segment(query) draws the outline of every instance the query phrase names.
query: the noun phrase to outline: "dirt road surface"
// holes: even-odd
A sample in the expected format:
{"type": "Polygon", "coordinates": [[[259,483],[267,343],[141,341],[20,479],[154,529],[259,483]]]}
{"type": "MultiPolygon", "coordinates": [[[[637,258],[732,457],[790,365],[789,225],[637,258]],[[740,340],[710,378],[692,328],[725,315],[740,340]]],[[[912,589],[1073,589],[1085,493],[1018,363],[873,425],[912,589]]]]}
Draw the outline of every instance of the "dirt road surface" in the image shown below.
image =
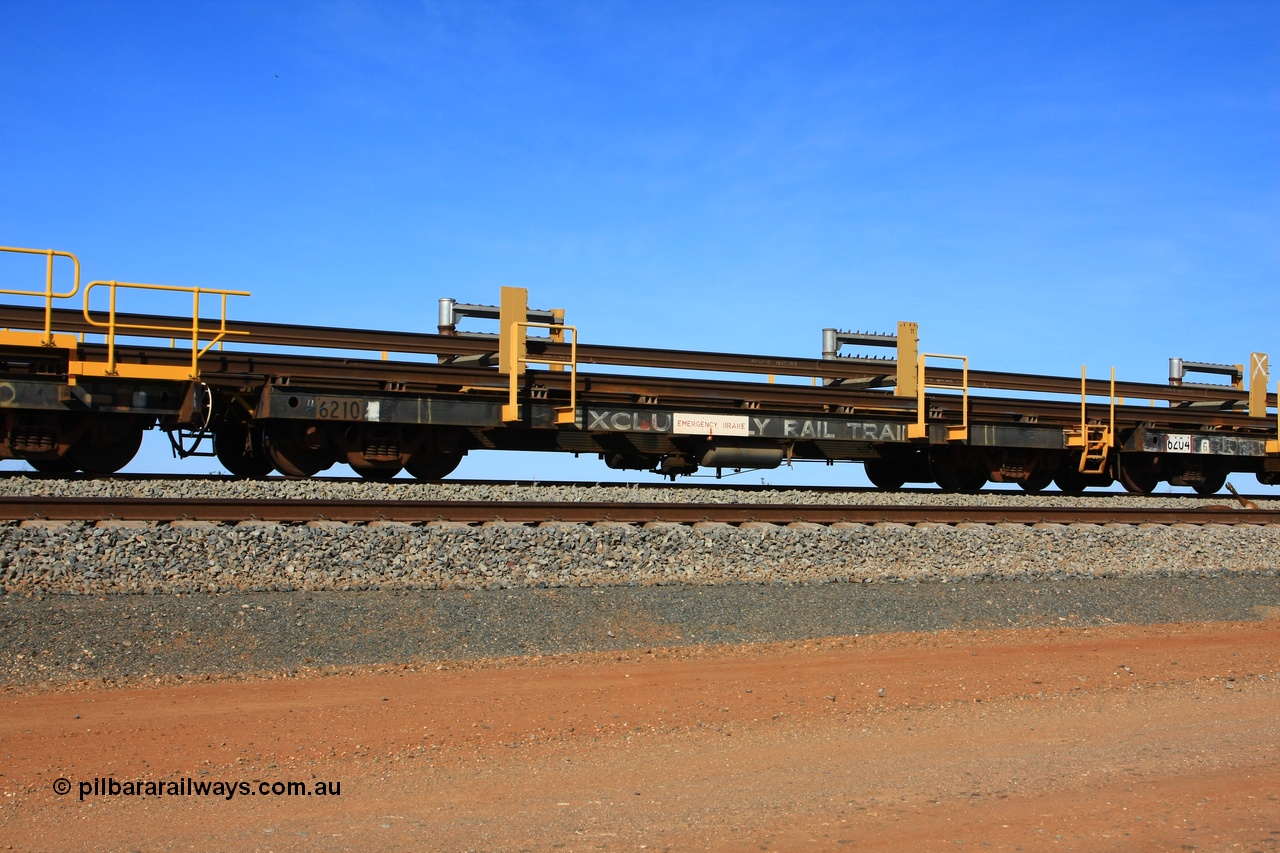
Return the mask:
{"type": "Polygon", "coordinates": [[[10,689],[0,696],[0,848],[21,850],[970,850],[1280,850],[1280,620],[1257,622],[895,634],[785,643],[613,652],[310,673],[287,678],[36,691],[10,689]],[[272,783],[303,782],[310,795],[271,795],[272,783]],[[193,787],[221,782],[233,788],[199,795],[193,787]],[[177,788],[147,795],[147,781],[177,788]]]}

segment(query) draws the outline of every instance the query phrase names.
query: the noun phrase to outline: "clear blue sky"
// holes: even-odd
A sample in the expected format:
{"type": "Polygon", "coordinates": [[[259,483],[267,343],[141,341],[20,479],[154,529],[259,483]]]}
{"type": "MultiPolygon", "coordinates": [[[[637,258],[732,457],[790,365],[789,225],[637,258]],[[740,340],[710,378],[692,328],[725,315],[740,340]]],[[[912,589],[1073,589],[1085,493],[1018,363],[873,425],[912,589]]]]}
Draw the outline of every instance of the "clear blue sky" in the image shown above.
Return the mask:
{"type": "MultiPolygon", "coordinates": [[[[0,243],[76,251],[88,277],[250,289],[234,314],[245,319],[433,331],[437,297],[492,303],[502,283],[528,287],[534,307],[565,307],[585,342],[817,356],[823,326],[890,331],[898,319],[918,320],[927,350],[968,354],[976,368],[1076,374],[1083,363],[1100,376],[1113,364],[1123,378],[1164,382],[1169,357],[1237,363],[1256,349],[1280,357],[1280,3],[602,2],[6,3],[0,33],[0,243]]],[[[594,462],[551,456],[531,461],[473,456],[457,476],[613,477],[594,462]]],[[[828,474],[812,466],[768,475],[772,482],[814,481],[828,474]]],[[[135,470],[167,455],[166,443],[150,436],[135,470]]]]}

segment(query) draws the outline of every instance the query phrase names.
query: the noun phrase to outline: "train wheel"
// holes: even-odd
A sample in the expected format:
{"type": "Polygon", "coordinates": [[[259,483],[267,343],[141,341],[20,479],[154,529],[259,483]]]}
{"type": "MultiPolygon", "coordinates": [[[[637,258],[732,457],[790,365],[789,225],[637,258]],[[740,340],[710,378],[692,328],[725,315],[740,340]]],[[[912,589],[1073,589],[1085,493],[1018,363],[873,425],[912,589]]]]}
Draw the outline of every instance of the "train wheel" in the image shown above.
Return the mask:
{"type": "Polygon", "coordinates": [[[1081,495],[1090,483],[1086,479],[1078,470],[1079,460],[1079,454],[1065,456],[1054,476],[1054,482],[1062,493],[1070,495],[1081,495]]]}
{"type": "Polygon", "coordinates": [[[420,480],[431,481],[441,480],[455,470],[465,455],[465,451],[456,451],[447,453],[434,449],[424,448],[412,455],[404,467],[411,475],[420,480]]]}
{"type": "Polygon", "coordinates": [[[64,457],[50,459],[28,459],[24,460],[37,472],[45,474],[61,474],[72,473],[77,470],[75,465],[71,461],[64,457]]]}
{"type": "Polygon", "coordinates": [[[944,491],[970,493],[979,491],[987,482],[986,473],[960,459],[954,451],[944,448],[935,448],[930,457],[930,464],[935,481],[944,491]]]}
{"type": "Polygon", "coordinates": [[[266,451],[276,469],[286,477],[308,478],[330,467],[335,461],[334,454],[321,427],[311,424],[285,424],[275,424],[267,430],[266,451]]]}
{"type": "Polygon", "coordinates": [[[225,424],[216,430],[214,440],[215,454],[219,461],[229,473],[237,477],[260,478],[270,474],[276,466],[266,450],[264,437],[261,428],[252,428],[245,424],[225,424]]]}
{"type": "Polygon", "coordinates": [[[1154,464],[1143,458],[1129,454],[1122,454],[1117,461],[1117,478],[1126,491],[1133,494],[1149,494],[1153,492],[1160,482],[1159,474],[1154,464]]]}
{"type": "Polygon", "coordinates": [[[1225,484],[1228,475],[1226,470],[1216,466],[1204,472],[1204,479],[1199,483],[1192,486],[1199,495],[1211,495],[1216,493],[1222,489],[1225,484]]]}
{"type": "Polygon", "coordinates": [[[398,465],[387,467],[351,464],[350,467],[363,479],[374,481],[388,481],[392,479],[401,472],[402,467],[398,465]]]}
{"type": "Polygon", "coordinates": [[[869,459],[864,461],[864,471],[869,481],[876,487],[883,490],[897,490],[902,488],[906,481],[905,475],[900,466],[895,465],[884,459],[869,459]]]}
{"type": "Polygon", "coordinates": [[[93,475],[108,475],[116,472],[132,461],[142,442],[145,426],[137,417],[106,417],[95,420],[86,433],[68,449],[65,460],[75,468],[93,475]]]}
{"type": "Polygon", "coordinates": [[[1019,485],[1023,491],[1034,494],[1040,493],[1054,481],[1053,473],[1046,467],[1032,468],[1025,480],[1019,481],[1019,485]]]}
{"type": "Polygon", "coordinates": [[[1280,485],[1280,472],[1258,472],[1254,475],[1260,484],[1269,486],[1280,485]]]}

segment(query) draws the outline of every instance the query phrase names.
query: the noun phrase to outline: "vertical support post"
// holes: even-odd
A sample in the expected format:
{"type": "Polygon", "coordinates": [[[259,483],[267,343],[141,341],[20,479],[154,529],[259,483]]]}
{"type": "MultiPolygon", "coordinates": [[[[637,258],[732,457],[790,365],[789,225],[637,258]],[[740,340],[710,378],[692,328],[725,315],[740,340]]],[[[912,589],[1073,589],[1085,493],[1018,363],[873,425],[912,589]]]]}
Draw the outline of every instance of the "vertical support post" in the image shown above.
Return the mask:
{"type": "MultiPolygon", "coordinates": [[[[1267,453],[1280,453],[1280,405],[1278,405],[1277,410],[1276,424],[1277,436],[1276,440],[1267,440],[1265,449],[1267,453]]],[[[1277,383],[1277,391],[1278,403],[1280,403],[1280,380],[1277,383]]]]}
{"type": "MultiPolygon", "coordinates": [[[[562,307],[557,309],[552,309],[552,323],[549,332],[550,340],[554,343],[564,343],[564,325],[565,311],[562,307]]],[[[549,370],[559,372],[563,372],[565,368],[564,364],[557,362],[548,363],[549,370]]]]}
{"type": "Polygon", "coordinates": [[[1081,454],[1077,468],[1078,472],[1083,473],[1088,469],[1090,443],[1087,416],[1087,365],[1082,364],[1081,377],[1081,421],[1080,440],[1081,454]]]}
{"type": "Polygon", "coordinates": [[[1109,418],[1108,449],[1114,445],[1115,435],[1115,419],[1116,397],[1115,387],[1116,381],[1116,369],[1112,365],[1110,375],[1110,403],[1109,418]]]}
{"type": "MultiPolygon", "coordinates": [[[[114,354],[117,282],[112,280],[109,284],[110,289],[109,306],[108,339],[108,368],[107,373],[112,375],[116,374],[116,363],[114,354]]],[[[86,306],[87,304],[87,290],[86,292],[86,306]]]]}
{"type": "Polygon", "coordinates": [[[525,325],[528,318],[527,289],[502,286],[499,310],[500,339],[499,344],[499,372],[507,376],[509,383],[509,398],[502,410],[502,418],[506,423],[521,421],[520,408],[518,402],[518,391],[524,371],[527,352],[525,325]]]}
{"type": "Polygon", "coordinates": [[[41,342],[43,346],[53,346],[52,323],[52,302],[54,294],[53,283],[54,251],[49,249],[46,253],[47,257],[45,313],[45,339],[41,342]]]}
{"type": "Polygon", "coordinates": [[[503,286],[501,292],[499,311],[500,340],[499,355],[499,372],[508,376],[521,372],[523,361],[526,355],[525,332],[517,324],[526,322],[528,318],[527,289],[503,286]]]}
{"type": "Polygon", "coordinates": [[[1269,359],[1266,353],[1253,352],[1250,359],[1249,402],[1249,416],[1256,418],[1265,418],[1267,414],[1266,400],[1269,383],[1269,359]]]}
{"type": "Polygon", "coordinates": [[[961,425],[957,427],[947,427],[947,441],[967,441],[969,437],[968,368],[968,359],[964,356],[930,353],[919,353],[917,357],[916,374],[916,393],[917,423],[907,425],[907,438],[912,439],[921,439],[928,438],[926,389],[930,386],[927,380],[926,363],[928,357],[951,359],[962,361],[962,408],[961,425]]]}
{"type": "Polygon", "coordinates": [[[200,290],[197,286],[193,291],[192,347],[191,378],[197,378],[197,362],[200,351],[199,342],[199,322],[200,290]]]}
{"type": "Polygon", "coordinates": [[[1087,447],[1087,365],[1082,365],[1081,376],[1081,435],[1087,447]]]}
{"type": "MultiPolygon", "coordinates": [[[[895,396],[906,397],[917,397],[918,354],[919,346],[918,323],[913,322],[899,321],[897,325],[897,352],[895,396]]],[[[922,375],[919,381],[924,381],[922,375]]]]}

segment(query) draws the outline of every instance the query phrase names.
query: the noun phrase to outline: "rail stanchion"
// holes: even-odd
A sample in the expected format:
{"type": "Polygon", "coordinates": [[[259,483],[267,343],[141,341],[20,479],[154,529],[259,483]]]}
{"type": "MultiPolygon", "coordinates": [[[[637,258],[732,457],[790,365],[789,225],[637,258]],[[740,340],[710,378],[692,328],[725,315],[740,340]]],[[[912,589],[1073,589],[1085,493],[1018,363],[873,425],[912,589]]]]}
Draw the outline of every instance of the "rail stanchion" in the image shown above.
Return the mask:
{"type": "Polygon", "coordinates": [[[959,427],[947,426],[947,437],[949,441],[966,441],[969,437],[969,406],[968,357],[964,356],[930,353],[919,353],[917,363],[917,423],[907,425],[907,434],[909,439],[923,439],[928,437],[929,431],[926,420],[927,406],[925,393],[927,388],[931,386],[936,388],[953,386],[927,382],[926,361],[930,358],[958,360],[962,362],[962,400],[961,423],[959,427]]]}
{"type": "MultiPolygon", "coordinates": [[[[80,288],[80,262],[75,254],[49,249],[45,250],[15,247],[0,247],[0,252],[18,254],[42,255],[47,258],[44,290],[40,291],[32,290],[0,289],[0,294],[44,298],[44,313],[43,334],[35,343],[44,347],[75,348],[76,341],[73,335],[54,335],[52,329],[53,300],[70,298],[76,295],[80,288]],[[54,291],[54,260],[57,256],[71,260],[74,267],[73,287],[64,294],[54,291]]],[[[29,345],[33,342],[31,333],[6,331],[0,332],[0,342],[18,345],[29,345]]]]}
{"type": "Polygon", "coordinates": [[[153,379],[182,380],[199,378],[199,359],[216,345],[220,345],[229,335],[249,335],[249,332],[227,328],[227,299],[231,296],[249,296],[250,292],[207,288],[111,281],[92,281],[85,289],[83,315],[86,323],[105,330],[108,351],[106,362],[72,361],[69,368],[72,373],[84,375],[103,375],[153,379]],[[192,341],[192,355],[190,368],[143,364],[119,364],[116,358],[116,339],[121,331],[160,332],[175,335],[189,333],[192,341]],[[193,298],[192,320],[189,328],[185,325],[161,325],[120,320],[117,313],[117,294],[122,289],[166,292],[191,293],[193,298]],[[201,327],[199,313],[201,296],[220,296],[220,319],[217,328],[201,327]],[[91,312],[90,297],[93,290],[100,287],[109,288],[108,313],[106,322],[96,319],[91,312]],[[201,349],[200,340],[209,340],[208,344],[201,349]]]}

